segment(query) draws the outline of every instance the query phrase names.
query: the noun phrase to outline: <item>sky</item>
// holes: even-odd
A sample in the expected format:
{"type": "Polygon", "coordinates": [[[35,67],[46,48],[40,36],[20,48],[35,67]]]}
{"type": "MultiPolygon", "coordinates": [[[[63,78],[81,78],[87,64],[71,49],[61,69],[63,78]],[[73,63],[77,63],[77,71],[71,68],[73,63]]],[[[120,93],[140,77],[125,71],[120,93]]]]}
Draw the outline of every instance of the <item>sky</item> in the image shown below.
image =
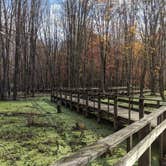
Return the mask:
{"type": "MultiPolygon", "coordinates": [[[[55,3],[59,3],[63,0],[49,0],[49,1],[51,4],[55,3]]],[[[119,0],[119,4],[120,3],[123,1],[121,0],[119,0]]],[[[114,0],[116,3],[118,0],[114,0]]],[[[130,0],[125,0],[128,1],[130,0]]]]}
{"type": "Polygon", "coordinates": [[[49,0],[50,4],[57,3],[57,4],[61,2],[61,0],[49,0]]]}

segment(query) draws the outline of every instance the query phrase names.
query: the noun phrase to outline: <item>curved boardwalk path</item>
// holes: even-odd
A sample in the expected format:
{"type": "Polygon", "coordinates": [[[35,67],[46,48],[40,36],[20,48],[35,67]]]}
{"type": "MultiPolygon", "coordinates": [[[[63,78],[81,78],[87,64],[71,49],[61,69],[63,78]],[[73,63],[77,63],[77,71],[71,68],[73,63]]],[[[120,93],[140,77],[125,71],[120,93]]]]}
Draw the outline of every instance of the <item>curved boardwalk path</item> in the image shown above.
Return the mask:
{"type": "MultiPolygon", "coordinates": [[[[107,119],[111,118],[109,117],[114,117],[115,112],[114,108],[115,110],[114,106],[106,103],[105,104],[102,102],[100,103],[100,110],[98,110],[98,105],[99,103],[96,101],[94,101],[88,100],[88,106],[89,112],[94,112],[94,110],[96,110],[100,111],[100,114],[105,113],[106,116],[102,116],[102,118],[107,119]]],[[[129,119],[130,117],[130,121],[133,122],[138,121],[140,118],[140,113],[136,111],[131,110],[123,108],[117,106],[117,119],[121,120],[125,120],[127,122],[129,119]]],[[[77,105],[78,103],[78,98],[76,97],[72,97],[72,101],[70,96],[63,95],[62,94],[60,98],[60,96],[56,98],[60,99],[65,102],[69,104],[77,105]]],[[[81,99],[80,97],[79,102],[79,107],[82,108],[87,107],[87,103],[86,99],[81,99]]],[[[152,122],[152,126],[155,127],[157,124],[157,119],[154,119],[152,122]]],[[[148,114],[145,113],[144,116],[146,117],[148,114]]],[[[97,111],[96,112],[97,114],[97,111]]]]}
{"type": "Polygon", "coordinates": [[[122,108],[118,107],[118,100],[116,96],[113,100],[114,104],[113,106],[109,104],[110,99],[108,96],[108,103],[104,103],[103,103],[101,99],[105,99],[104,97],[102,98],[98,95],[93,96],[88,95],[84,95],[76,92],[73,93],[60,91],[60,93],[57,93],[51,96],[51,100],[59,105],[59,104],[63,104],[71,108],[75,108],[76,111],[84,111],[85,115],[90,113],[96,115],[99,119],[101,118],[109,120],[113,118],[115,130],[118,125],[117,124],[121,121],[128,124],[128,126],[103,139],[100,140],[95,143],[84,148],[80,150],[72,155],[66,157],[52,164],[52,166],[82,166],[86,165],[91,161],[99,157],[108,151],[118,146],[120,143],[125,142],[127,143],[127,153],[115,166],[132,166],[138,160],[138,166],[151,166],[151,146],[154,141],[158,140],[160,155],[160,166],[166,166],[166,106],[163,106],[157,109],[153,112],[149,114],[145,114],[143,110],[144,102],[141,98],[140,103],[139,112],[134,111],[129,108],[129,109],[122,108]],[[136,133],[138,137],[138,142],[135,146],[133,143],[133,137],[136,133]],[[131,124],[129,123],[134,122],[131,124]]]}

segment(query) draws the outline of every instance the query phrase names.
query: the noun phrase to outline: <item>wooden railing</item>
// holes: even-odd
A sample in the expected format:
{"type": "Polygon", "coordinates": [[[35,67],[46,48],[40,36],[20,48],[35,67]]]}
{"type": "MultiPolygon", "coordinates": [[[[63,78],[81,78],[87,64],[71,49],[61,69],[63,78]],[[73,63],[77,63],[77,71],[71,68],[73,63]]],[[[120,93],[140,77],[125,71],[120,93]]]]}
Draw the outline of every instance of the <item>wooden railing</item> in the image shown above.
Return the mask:
{"type": "MultiPolygon", "coordinates": [[[[165,140],[163,139],[166,139],[166,136],[164,136],[166,132],[165,133],[166,127],[166,120],[165,120],[160,124],[153,130],[133,148],[128,153],[128,154],[123,157],[116,165],[117,166],[130,166],[134,165],[135,162],[139,160],[140,162],[139,165],[145,165],[150,166],[151,164],[151,146],[154,141],[160,136],[160,153],[161,151],[160,158],[160,165],[165,165],[164,163],[164,159],[166,152],[166,146],[164,143],[165,140]],[[140,159],[142,155],[142,159],[140,160],[140,159]]],[[[148,127],[150,127],[149,125],[148,127]]]]}
{"type": "Polygon", "coordinates": [[[127,142],[127,149],[128,153],[121,159],[117,165],[126,166],[133,165],[138,159],[138,165],[141,166],[150,166],[151,160],[151,149],[150,147],[154,141],[158,138],[159,140],[159,144],[160,154],[161,164],[163,159],[166,152],[166,107],[164,106],[163,106],[147,116],[136,122],[128,126],[109,136],[105,138],[100,140],[95,143],[84,148],[72,155],[64,158],[51,165],[54,166],[82,166],[87,164],[91,161],[94,160],[99,157],[105,153],[109,150],[111,150],[116,147],[121,143],[125,141],[127,142]],[[139,142],[134,148],[133,145],[133,135],[137,133],[139,137],[139,142]],[[158,126],[151,131],[151,122],[155,119],[159,120],[158,121],[158,126]]]}
{"type": "Polygon", "coordinates": [[[106,104],[108,109],[107,110],[108,113],[110,110],[110,105],[113,105],[114,107],[114,118],[116,121],[118,112],[117,108],[118,106],[121,107],[126,108],[128,111],[128,120],[130,123],[131,117],[131,110],[137,110],[135,111],[139,112],[139,118],[140,118],[144,117],[145,111],[144,107],[146,106],[146,101],[152,101],[157,103],[151,104],[151,107],[155,108],[159,108],[160,104],[160,100],[150,99],[134,97],[132,96],[125,96],[128,99],[125,99],[125,103],[128,103],[128,106],[122,106],[118,103],[121,102],[122,104],[122,97],[125,97],[122,95],[118,94],[117,91],[111,92],[106,92],[104,93],[100,91],[98,91],[98,89],[56,89],[56,90],[52,92],[52,97],[59,97],[59,99],[62,99],[62,95],[66,97],[65,98],[66,100],[67,96],[70,96],[70,101],[73,102],[79,106],[80,104],[80,99],[84,99],[84,101],[86,101],[87,108],[89,107],[88,103],[91,102],[93,102],[94,108],[98,109],[99,118],[100,120],[100,107],[102,103],[106,104]],[[138,107],[137,109],[133,109],[133,104],[136,103],[137,103],[138,107]],[[74,99],[72,98],[77,98],[77,102],[72,100],[74,99]],[[134,99],[135,99],[139,100],[135,102],[134,99]]]}
{"type": "MultiPolygon", "coordinates": [[[[139,114],[140,120],[135,122],[107,137],[98,141],[97,142],[82,149],[70,156],[66,157],[55,163],[51,166],[80,166],[88,164],[91,161],[99,157],[103,154],[112,149],[116,147],[121,143],[125,142],[127,143],[127,147],[126,151],[128,152],[126,156],[120,160],[117,164],[118,166],[120,165],[124,166],[133,165],[138,159],[138,166],[150,166],[151,160],[151,146],[154,141],[158,138],[160,153],[160,158],[161,166],[165,153],[166,155],[166,107],[164,106],[157,109],[152,113],[144,117],[144,98],[139,98],[139,114]],[[137,145],[133,147],[133,137],[136,133],[138,135],[139,141],[137,145]],[[154,120],[158,122],[155,128],[152,123],[154,120]]],[[[108,112],[110,107],[109,102],[111,98],[114,102],[114,127],[117,127],[118,118],[118,113],[117,106],[118,100],[117,93],[113,93],[111,94],[92,91],[86,90],[88,91],[72,90],[61,90],[63,89],[55,91],[52,95],[52,100],[55,101],[55,99],[63,101],[68,101],[69,104],[74,105],[79,108],[82,100],[84,102],[82,105],[88,112],[89,103],[93,101],[95,105],[94,106],[98,111],[98,119],[101,115],[101,109],[102,99],[107,99],[108,112]],[[97,108],[96,105],[96,99],[97,101],[97,108]]],[[[129,120],[131,115],[131,110],[129,106],[129,120]]],[[[132,104],[129,101],[129,105],[132,104]]]]}

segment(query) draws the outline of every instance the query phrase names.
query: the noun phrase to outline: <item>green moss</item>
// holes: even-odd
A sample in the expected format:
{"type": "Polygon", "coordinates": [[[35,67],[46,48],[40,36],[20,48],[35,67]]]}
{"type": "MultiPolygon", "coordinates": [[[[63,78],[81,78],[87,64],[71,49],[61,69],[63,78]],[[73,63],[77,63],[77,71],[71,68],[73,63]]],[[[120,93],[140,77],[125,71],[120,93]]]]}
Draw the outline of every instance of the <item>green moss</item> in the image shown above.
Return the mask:
{"type": "Polygon", "coordinates": [[[78,114],[65,108],[61,108],[63,112],[61,114],[57,114],[56,107],[48,102],[48,98],[38,98],[34,100],[21,101],[1,102],[0,103],[0,160],[1,166],[19,165],[20,166],[46,166],[59,159],[76,151],[85,146],[94,142],[99,139],[108,135],[112,133],[113,131],[111,127],[103,124],[97,124],[96,119],[87,119],[81,115],[78,114]],[[86,128],[84,131],[74,130],[75,125],[78,121],[85,124],[86,128]],[[28,128],[28,124],[32,120],[35,125],[30,125],[28,128]]]}
{"type": "MultiPolygon", "coordinates": [[[[58,114],[56,108],[56,106],[48,101],[48,98],[43,97],[41,98],[34,98],[33,100],[4,102],[0,102],[0,123],[0,166],[45,166],[49,165],[54,161],[58,160],[65,156],[73,153],[77,151],[77,150],[113,133],[113,129],[110,125],[102,124],[98,124],[95,119],[88,119],[83,116],[78,114],[63,107],[62,109],[62,113],[58,114]],[[85,124],[86,129],[82,131],[73,129],[78,121],[85,124]],[[33,125],[31,124],[28,128],[28,123],[33,120],[33,125]],[[30,115],[35,112],[35,115],[30,115]]],[[[90,163],[89,166],[103,166],[112,165],[118,161],[118,159],[125,155],[125,144],[122,144],[114,150],[111,154],[107,154],[104,156],[90,163]]],[[[156,166],[157,160],[158,159],[156,155],[153,155],[152,159],[153,159],[152,165],[156,166]]]]}

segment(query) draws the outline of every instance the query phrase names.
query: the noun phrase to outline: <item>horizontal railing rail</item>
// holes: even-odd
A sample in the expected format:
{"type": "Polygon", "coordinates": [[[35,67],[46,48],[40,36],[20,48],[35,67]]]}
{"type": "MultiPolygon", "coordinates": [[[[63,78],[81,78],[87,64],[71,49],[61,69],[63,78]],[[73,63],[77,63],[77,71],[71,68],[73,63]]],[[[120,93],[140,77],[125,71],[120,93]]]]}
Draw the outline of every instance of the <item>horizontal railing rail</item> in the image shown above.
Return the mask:
{"type": "MultiPolygon", "coordinates": [[[[133,135],[137,133],[139,136],[139,143],[144,139],[150,133],[152,128],[154,128],[154,132],[159,130],[153,127],[160,126],[158,122],[162,123],[165,119],[166,107],[163,106],[156,110],[152,113],[144,117],[144,104],[145,98],[137,98],[139,103],[139,120],[134,123],[117,132],[112,135],[100,140],[93,144],[89,146],[82,149],[76,153],[61,160],[53,165],[63,165],[61,166],[70,165],[74,166],[81,165],[86,165],[91,161],[99,157],[110,149],[117,147],[121,143],[125,141],[127,142],[127,151],[130,151],[133,147],[133,135]],[[156,125],[154,125],[154,120],[156,121],[156,125]]],[[[86,113],[90,106],[97,110],[99,119],[101,115],[101,110],[103,107],[103,99],[106,100],[105,105],[107,105],[109,111],[110,100],[113,100],[113,104],[114,112],[113,110],[114,126],[116,130],[118,118],[118,111],[117,109],[119,97],[117,93],[98,92],[89,90],[77,90],[61,89],[56,91],[52,94],[52,98],[66,102],[70,103],[71,106],[81,107],[85,107],[86,113]],[[102,108],[100,107],[102,103],[102,108]]],[[[146,163],[150,164],[150,158],[148,153],[143,151],[143,157],[139,155],[139,164],[140,166],[146,163]]],[[[129,104],[129,109],[128,114],[129,112],[128,121],[131,117],[131,107],[133,98],[128,96],[129,104]]],[[[159,100],[148,99],[151,101],[157,101],[159,100]]],[[[155,139],[158,137],[156,135],[155,139]]],[[[149,136],[151,139],[150,135],[149,136]]],[[[150,149],[149,152],[150,154],[150,149]]],[[[122,161],[125,162],[127,161],[122,161]]]]}
{"type": "MultiPolygon", "coordinates": [[[[89,162],[94,160],[99,157],[105,153],[109,150],[111,150],[116,147],[121,143],[127,140],[127,151],[131,151],[129,153],[133,156],[135,156],[135,151],[132,150],[144,145],[140,145],[144,140],[146,144],[148,138],[149,142],[144,150],[142,150],[138,157],[134,157],[133,162],[135,162],[138,158],[139,160],[139,165],[143,165],[143,163],[147,165],[148,166],[150,165],[150,158],[148,157],[150,152],[149,150],[149,153],[145,152],[149,147],[154,140],[163,132],[164,132],[165,127],[166,111],[166,107],[162,106],[154,112],[150,114],[136,122],[122,129],[107,137],[100,140],[95,143],[84,148],[75,153],[74,154],[64,158],[52,164],[52,166],[80,166],[87,165],[89,162]],[[135,134],[138,133],[139,135],[139,143],[133,148],[133,135],[135,134]],[[150,132],[153,119],[158,120],[158,126],[150,132]]],[[[120,164],[123,162],[127,162],[132,158],[128,158],[124,157],[118,164],[120,164]]],[[[163,145],[159,148],[161,148],[165,147],[165,139],[164,140],[162,136],[160,142],[163,145]]],[[[164,154],[166,149],[162,151],[161,158],[164,154]]]]}

